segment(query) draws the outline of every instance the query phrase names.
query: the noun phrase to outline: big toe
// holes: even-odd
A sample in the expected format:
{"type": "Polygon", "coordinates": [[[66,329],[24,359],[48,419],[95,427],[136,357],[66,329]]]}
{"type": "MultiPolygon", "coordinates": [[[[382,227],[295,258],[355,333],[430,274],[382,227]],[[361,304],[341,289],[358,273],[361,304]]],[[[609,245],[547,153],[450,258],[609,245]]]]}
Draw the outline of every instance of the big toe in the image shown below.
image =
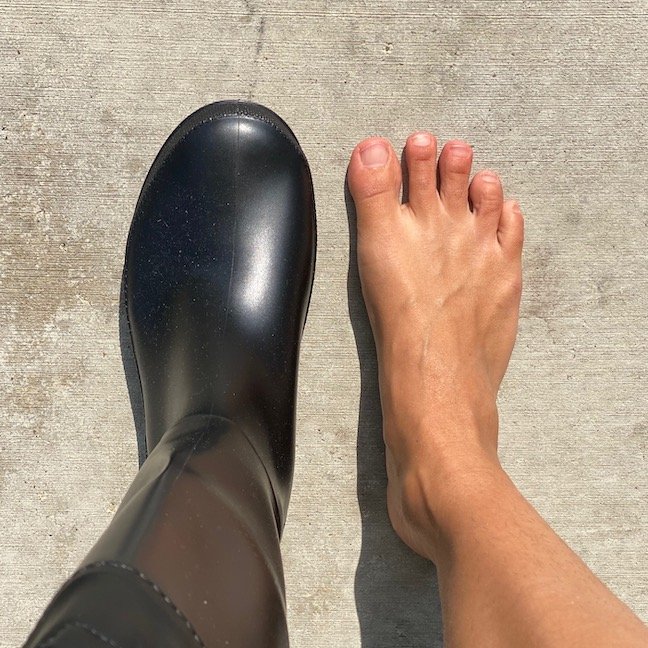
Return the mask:
{"type": "Polygon", "coordinates": [[[401,169],[396,155],[389,141],[383,138],[374,137],[363,140],[355,147],[350,160],[347,175],[349,189],[354,201],[359,223],[364,220],[391,217],[400,207],[401,169]]]}

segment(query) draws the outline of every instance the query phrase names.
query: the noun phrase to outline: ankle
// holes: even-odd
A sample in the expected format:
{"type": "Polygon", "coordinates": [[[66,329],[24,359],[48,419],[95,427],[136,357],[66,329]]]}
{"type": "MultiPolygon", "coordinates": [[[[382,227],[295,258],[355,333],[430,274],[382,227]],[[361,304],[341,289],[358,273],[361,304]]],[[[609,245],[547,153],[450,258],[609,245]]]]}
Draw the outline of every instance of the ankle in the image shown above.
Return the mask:
{"type": "Polygon", "coordinates": [[[388,505],[392,525],[403,541],[418,553],[437,563],[441,557],[449,553],[456,540],[463,532],[473,509],[481,502],[491,499],[490,493],[495,491],[508,478],[500,464],[495,451],[473,444],[464,444],[461,449],[441,448],[435,457],[421,455],[411,462],[397,467],[388,448],[387,454],[388,474],[388,505]]]}
{"type": "Polygon", "coordinates": [[[456,395],[452,400],[435,395],[422,400],[412,399],[408,402],[401,398],[399,408],[383,404],[383,434],[385,443],[399,475],[419,470],[419,466],[428,471],[430,479],[437,479],[437,475],[463,473],[465,469],[476,464],[480,465],[485,460],[497,460],[498,414],[495,397],[484,393],[471,399],[456,395]]]}

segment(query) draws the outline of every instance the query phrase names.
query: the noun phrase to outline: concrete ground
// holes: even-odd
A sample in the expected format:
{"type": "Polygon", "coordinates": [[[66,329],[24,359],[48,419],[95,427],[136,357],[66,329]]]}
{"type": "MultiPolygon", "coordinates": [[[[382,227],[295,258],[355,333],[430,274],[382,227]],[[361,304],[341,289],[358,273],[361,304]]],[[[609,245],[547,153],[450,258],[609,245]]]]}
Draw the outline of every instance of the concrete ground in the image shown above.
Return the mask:
{"type": "Polygon", "coordinates": [[[119,283],[129,221],[145,174],[163,140],[183,117],[205,103],[224,98],[250,98],[272,107],[292,125],[312,165],[318,206],[319,242],[317,275],[301,364],[296,479],[284,546],[291,633],[294,646],[388,648],[441,646],[439,606],[433,568],[410,554],[391,532],[385,513],[380,421],[372,346],[351,262],[344,185],[345,163],[355,142],[368,134],[384,134],[400,147],[410,130],[429,127],[443,139],[459,136],[474,142],[476,165],[500,170],[510,196],[520,199],[527,216],[525,285],[519,341],[501,395],[502,459],[522,491],[598,575],[644,619],[648,620],[647,348],[648,344],[647,254],[648,102],[648,6],[644,0],[599,1],[475,0],[469,1],[369,0],[113,0],[0,0],[0,194],[2,202],[0,346],[0,485],[0,643],[4,648],[21,643],[62,579],[71,572],[110,519],[137,468],[135,435],[120,353],[118,326],[119,283]]]}

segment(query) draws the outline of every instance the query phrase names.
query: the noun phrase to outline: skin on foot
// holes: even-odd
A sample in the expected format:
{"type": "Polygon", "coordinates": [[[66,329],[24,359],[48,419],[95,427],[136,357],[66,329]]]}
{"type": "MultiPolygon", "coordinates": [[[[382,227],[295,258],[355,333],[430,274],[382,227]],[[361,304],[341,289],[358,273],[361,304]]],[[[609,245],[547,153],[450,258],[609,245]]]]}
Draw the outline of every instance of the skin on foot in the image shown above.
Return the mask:
{"type": "Polygon", "coordinates": [[[496,396],[510,358],[516,336],[521,288],[521,258],[523,239],[523,216],[516,201],[505,201],[500,180],[492,171],[482,171],[471,179],[472,149],[465,141],[448,141],[438,157],[436,137],[425,131],[409,136],[403,154],[408,180],[408,202],[401,203],[401,164],[388,140],[370,137],[354,148],[348,170],[348,182],[357,212],[359,273],[377,350],[384,437],[387,449],[388,509],[393,528],[412,549],[433,560],[443,544],[443,525],[457,491],[477,482],[480,475],[500,471],[497,455],[497,419],[496,396]]]}

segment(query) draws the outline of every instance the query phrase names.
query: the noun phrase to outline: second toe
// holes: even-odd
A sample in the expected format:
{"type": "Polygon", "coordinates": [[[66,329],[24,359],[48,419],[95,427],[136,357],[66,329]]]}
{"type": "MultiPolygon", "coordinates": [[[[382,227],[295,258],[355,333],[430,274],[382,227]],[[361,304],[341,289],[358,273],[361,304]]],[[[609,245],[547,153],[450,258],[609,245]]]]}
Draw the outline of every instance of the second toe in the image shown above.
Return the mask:
{"type": "Polygon", "coordinates": [[[460,140],[452,140],[445,145],[439,157],[438,167],[440,199],[451,216],[462,216],[468,214],[468,192],[473,153],[471,146],[467,143],[460,140]]]}
{"type": "Polygon", "coordinates": [[[437,140],[430,132],[420,131],[411,135],[407,140],[404,153],[407,170],[407,185],[408,203],[413,211],[417,214],[426,213],[430,211],[436,211],[438,204],[436,160],[437,156],[437,140]]]}

